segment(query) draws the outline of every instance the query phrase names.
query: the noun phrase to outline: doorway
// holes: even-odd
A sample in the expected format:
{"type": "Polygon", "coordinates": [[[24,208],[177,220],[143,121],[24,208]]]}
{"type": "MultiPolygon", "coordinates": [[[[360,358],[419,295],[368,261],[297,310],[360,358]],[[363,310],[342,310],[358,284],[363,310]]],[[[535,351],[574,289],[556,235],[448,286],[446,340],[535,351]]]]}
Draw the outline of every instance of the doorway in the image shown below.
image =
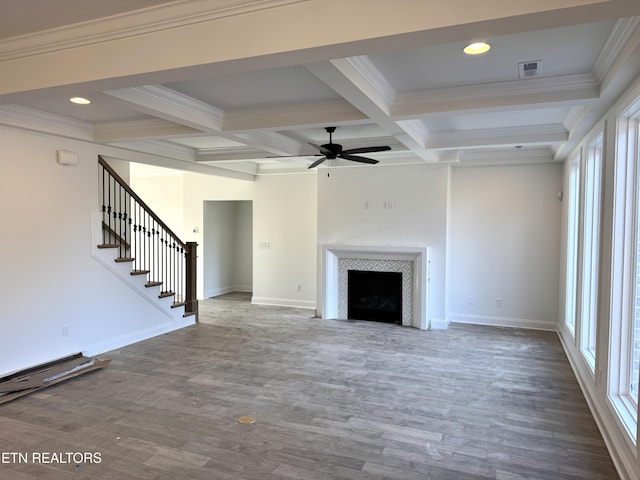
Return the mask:
{"type": "Polygon", "coordinates": [[[205,201],[203,210],[204,214],[203,225],[203,244],[202,248],[203,262],[203,289],[205,299],[231,292],[251,292],[253,280],[253,254],[252,201],[205,201]]]}

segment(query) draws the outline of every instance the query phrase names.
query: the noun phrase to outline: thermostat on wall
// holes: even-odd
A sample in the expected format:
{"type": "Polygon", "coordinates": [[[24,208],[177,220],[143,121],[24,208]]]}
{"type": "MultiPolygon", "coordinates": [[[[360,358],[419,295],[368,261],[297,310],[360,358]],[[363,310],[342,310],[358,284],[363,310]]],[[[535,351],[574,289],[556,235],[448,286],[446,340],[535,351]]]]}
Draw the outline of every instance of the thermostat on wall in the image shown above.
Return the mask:
{"type": "Polygon", "coordinates": [[[73,152],[65,150],[57,150],[57,162],[62,165],[77,165],[79,160],[77,154],[73,152]]]}

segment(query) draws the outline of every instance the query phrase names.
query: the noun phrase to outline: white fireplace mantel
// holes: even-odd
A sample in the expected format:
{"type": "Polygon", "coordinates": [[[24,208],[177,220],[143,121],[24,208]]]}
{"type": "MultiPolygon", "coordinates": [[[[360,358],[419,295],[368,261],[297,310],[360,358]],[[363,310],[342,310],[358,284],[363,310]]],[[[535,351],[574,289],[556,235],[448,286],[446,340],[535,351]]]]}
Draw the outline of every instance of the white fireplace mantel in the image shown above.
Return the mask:
{"type": "Polygon", "coordinates": [[[322,246],[320,271],[322,276],[320,284],[319,296],[323,319],[339,319],[339,263],[341,259],[401,260],[413,262],[413,271],[412,288],[410,292],[412,305],[412,317],[411,326],[425,330],[429,328],[428,313],[428,269],[429,265],[428,252],[428,247],[380,246],[330,245],[322,246]]]}

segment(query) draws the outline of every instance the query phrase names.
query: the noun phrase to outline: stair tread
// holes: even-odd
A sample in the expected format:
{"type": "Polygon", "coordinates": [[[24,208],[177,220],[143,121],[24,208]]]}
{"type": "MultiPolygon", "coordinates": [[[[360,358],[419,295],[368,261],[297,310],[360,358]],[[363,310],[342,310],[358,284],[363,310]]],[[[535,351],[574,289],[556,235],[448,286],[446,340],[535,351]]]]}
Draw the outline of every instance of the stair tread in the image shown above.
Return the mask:
{"type": "Polygon", "coordinates": [[[133,270],[129,273],[132,275],[145,275],[151,272],[148,270],[133,270]]]}
{"type": "Polygon", "coordinates": [[[129,257],[120,257],[115,259],[115,262],[120,263],[132,262],[136,259],[135,258],[129,257]]]}
{"type": "Polygon", "coordinates": [[[160,286],[164,283],[162,282],[154,281],[150,281],[145,284],[146,287],[151,287],[160,286]]]}
{"type": "Polygon", "coordinates": [[[197,315],[197,312],[186,312],[183,314],[183,318],[184,316],[185,318],[193,315],[197,315]]]}
{"type": "Polygon", "coordinates": [[[175,292],[169,291],[165,292],[163,292],[159,294],[159,298],[163,298],[168,297],[175,295],[175,292]]]}
{"type": "Polygon", "coordinates": [[[186,302],[174,302],[171,306],[171,308],[176,308],[187,305],[186,304],[186,302]]]}
{"type": "Polygon", "coordinates": [[[97,245],[97,248],[102,249],[114,248],[118,248],[120,246],[117,244],[101,244],[97,245]]]}

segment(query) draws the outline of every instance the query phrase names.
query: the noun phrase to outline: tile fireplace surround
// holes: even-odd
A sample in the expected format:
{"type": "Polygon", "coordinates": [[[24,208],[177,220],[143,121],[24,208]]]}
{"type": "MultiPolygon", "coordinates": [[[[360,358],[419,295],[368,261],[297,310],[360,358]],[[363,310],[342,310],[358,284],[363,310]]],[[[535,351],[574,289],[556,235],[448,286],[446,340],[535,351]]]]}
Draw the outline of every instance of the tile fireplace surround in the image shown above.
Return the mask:
{"type": "Polygon", "coordinates": [[[403,306],[402,325],[423,329],[429,329],[427,288],[428,282],[428,247],[364,246],[339,245],[323,245],[322,252],[320,304],[323,319],[347,319],[347,270],[402,272],[402,300],[403,306]]]}

